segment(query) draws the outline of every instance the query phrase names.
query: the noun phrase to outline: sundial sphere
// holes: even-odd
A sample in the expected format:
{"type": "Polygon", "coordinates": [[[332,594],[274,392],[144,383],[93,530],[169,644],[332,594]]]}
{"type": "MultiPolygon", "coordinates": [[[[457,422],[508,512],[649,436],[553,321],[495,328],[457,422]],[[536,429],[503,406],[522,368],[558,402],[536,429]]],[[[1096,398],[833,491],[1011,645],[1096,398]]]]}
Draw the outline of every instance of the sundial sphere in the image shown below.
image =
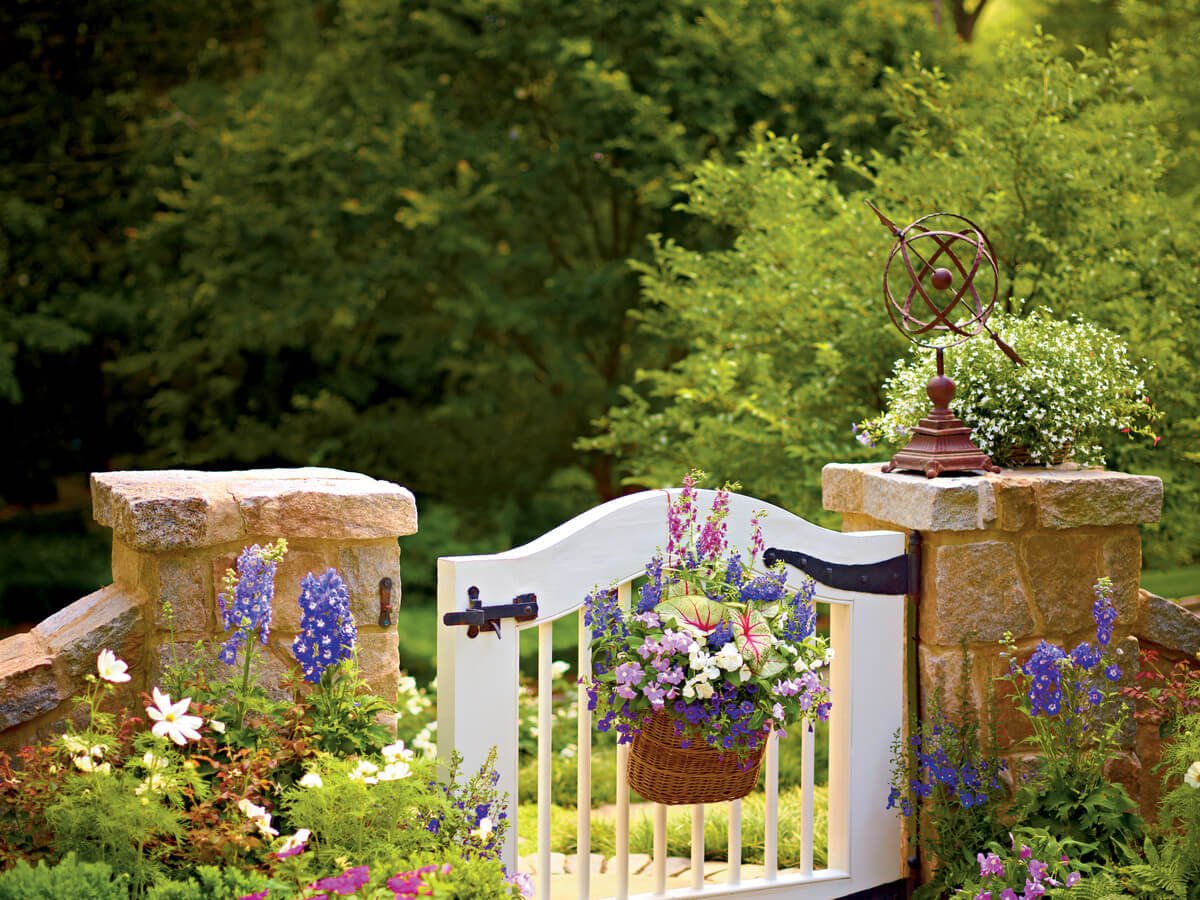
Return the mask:
{"type": "Polygon", "coordinates": [[[932,349],[955,346],[983,332],[997,300],[999,271],[990,242],[982,230],[967,218],[952,213],[935,213],[917,219],[905,228],[893,230],[895,240],[884,268],[883,291],[889,315],[894,325],[914,344],[932,349]]]}

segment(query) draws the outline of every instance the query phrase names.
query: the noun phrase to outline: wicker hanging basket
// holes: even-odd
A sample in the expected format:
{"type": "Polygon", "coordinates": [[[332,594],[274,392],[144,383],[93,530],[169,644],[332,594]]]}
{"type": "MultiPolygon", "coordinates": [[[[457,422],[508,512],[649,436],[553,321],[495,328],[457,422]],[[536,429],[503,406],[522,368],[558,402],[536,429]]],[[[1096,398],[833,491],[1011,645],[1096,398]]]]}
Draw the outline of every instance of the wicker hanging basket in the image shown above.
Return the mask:
{"type": "Polygon", "coordinates": [[[750,793],[757,783],[766,742],[761,742],[756,754],[740,767],[737,754],[730,752],[723,753],[702,741],[695,741],[686,749],[680,746],[681,738],[675,734],[674,720],[663,711],[654,714],[634,737],[628,759],[628,784],[645,799],[669,805],[708,803],[738,799],[750,793]]]}

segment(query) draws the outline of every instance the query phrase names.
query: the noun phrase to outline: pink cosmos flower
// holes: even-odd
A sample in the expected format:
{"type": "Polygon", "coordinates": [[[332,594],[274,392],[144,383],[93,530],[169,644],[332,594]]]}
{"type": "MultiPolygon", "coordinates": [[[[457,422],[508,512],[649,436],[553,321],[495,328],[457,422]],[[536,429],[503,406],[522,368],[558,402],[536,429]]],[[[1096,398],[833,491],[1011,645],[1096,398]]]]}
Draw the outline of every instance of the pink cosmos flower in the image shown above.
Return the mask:
{"type": "Polygon", "coordinates": [[[156,722],[152,729],[153,734],[159,737],[168,737],[178,745],[183,746],[190,740],[199,740],[201,736],[197,730],[203,723],[201,716],[185,715],[192,699],[185,698],[172,705],[171,698],[156,687],[153,690],[154,705],[145,708],[148,716],[156,722]]]}

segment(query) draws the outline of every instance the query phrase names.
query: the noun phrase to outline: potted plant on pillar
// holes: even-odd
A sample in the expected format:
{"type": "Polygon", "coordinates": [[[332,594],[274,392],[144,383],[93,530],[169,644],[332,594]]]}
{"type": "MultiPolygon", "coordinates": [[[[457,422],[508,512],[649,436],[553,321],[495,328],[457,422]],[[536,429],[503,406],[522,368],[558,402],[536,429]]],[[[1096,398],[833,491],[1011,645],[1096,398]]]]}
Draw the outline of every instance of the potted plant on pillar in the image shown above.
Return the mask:
{"type": "MultiPolygon", "coordinates": [[[[990,323],[1000,338],[1020,355],[1025,365],[1016,365],[989,341],[970,341],[946,353],[946,367],[957,388],[951,408],[971,430],[972,441],[998,465],[1008,467],[1057,464],[1069,458],[1083,465],[1104,465],[1102,442],[1119,431],[1159,442],[1150,425],[1161,416],[1147,397],[1144,377],[1149,365],[1133,357],[1124,338],[1082,319],[1058,320],[1037,310],[1027,317],[994,314],[990,323]]],[[[879,416],[851,426],[859,441],[870,446],[880,443],[903,444],[929,406],[926,388],[935,363],[929,353],[916,350],[896,363],[893,374],[885,384],[886,410],[879,416]]]]}
{"type": "Polygon", "coordinates": [[[630,743],[629,784],[647,799],[669,804],[716,802],[744,796],[754,788],[768,738],[787,724],[827,718],[831,694],[820,673],[832,655],[824,638],[816,632],[812,581],[790,591],[783,565],[755,569],[764,548],[759,514],[752,523],[752,546],[744,553],[728,548],[726,522],[730,485],[718,492],[706,520],[699,522],[696,488],[700,473],[691,473],[668,508],[668,542],[646,567],[647,579],[631,609],[621,608],[615,588],[597,589],[585,600],[585,621],[591,630],[593,671],[587,682],[590,709],[597,713],[599,730],[616,730],[619,743],[630,743]]]}

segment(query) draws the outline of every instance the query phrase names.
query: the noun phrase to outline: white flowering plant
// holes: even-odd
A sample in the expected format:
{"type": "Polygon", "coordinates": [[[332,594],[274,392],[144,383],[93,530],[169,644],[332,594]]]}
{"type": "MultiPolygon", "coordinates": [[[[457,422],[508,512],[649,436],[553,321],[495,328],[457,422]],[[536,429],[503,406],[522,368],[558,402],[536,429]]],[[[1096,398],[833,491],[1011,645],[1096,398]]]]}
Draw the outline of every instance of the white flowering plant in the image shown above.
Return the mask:
{"type": "MultiPolygon", "coordinates": [[[[1116,334],[1080,318],[1064,321],[1037,310],[1025,318],[996,313],[989,322],[994,331],[1023,358],[1025,365],[1016,365],[990,341],[981,337],[948,350],[945,355],[946,373],[957,385],[951,409],[971,430],[972,441],[998,465],[1011,465],[1024,449],[1031,464],[1050,464],[1067,451],[1082,465],[1103,465],[1103,442],[1119,432],[1159,442],[1150,424],[1162,416],[1146,395],[1145,376],[1149,364],[1133,357],[1125,340],[1116,334]]],[[[884,414],[851,426],[859,441],[871,447],[880,442],[903,446],[914,426],[931,410],[926,386],[935,373],[935,353],[915,345],[907,356],[898,361],[884,388],[887,402],[884,414]]]]}
{"type": "Polygon", "coordinates": [[[812,580],[790,591],[783,563],[756,572],[754,567],[764,549],[760,513],[752,520],[752,545],[747,555],[729,549],[726,536],[730,485],[718,492],[707,520],[699,524],[696,486],[703,473],[694,472],[683,480],[683,489],[668,506],[668,545],[648,563],[636,608],[622,609],[615,589],[596,589],[585,601],[585,623],[591,628],[592,675],[585,680],[590,708],[597,713],[599,731],[616,730],[619,743],[628,743],[657,712],[671,717],[683,741],[705,743],[744,762],[756,756],[773,729],[781,730],[788,722],[826,720],[831,706],[830,691],[820,672],[833,656],[825,638],[817,633],[812,580]]]}

